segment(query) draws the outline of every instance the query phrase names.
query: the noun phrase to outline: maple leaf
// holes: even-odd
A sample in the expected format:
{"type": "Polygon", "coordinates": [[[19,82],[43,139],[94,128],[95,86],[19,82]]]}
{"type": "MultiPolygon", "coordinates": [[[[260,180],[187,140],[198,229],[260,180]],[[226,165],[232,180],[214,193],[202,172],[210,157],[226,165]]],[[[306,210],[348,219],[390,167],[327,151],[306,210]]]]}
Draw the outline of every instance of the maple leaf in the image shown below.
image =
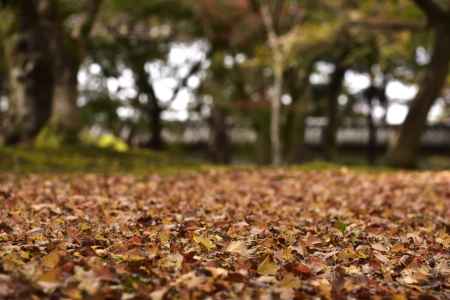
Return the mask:
{"type": "Polygon", "coordinates": [[[306,298],[366,298],[418,299],[425,295],[440,299],[450,273],[449,267],[448,203],[450,172],[408,173],[373,175],[354,173],[348,170],[306,173],[286,170],[258,170],[207,171],[187,176],[149,177],[84,175],[72,177],[33,175],[17,178],[13,176],[2,179],[2,186],[18,187],[5,204],[0,205],[0,270],[0,298],[21,299],[20,293],[41,289],[44,293],[34,294],[36,300],[62,297],[73,299],[109,297],[123,299],[149,297],[153,299],[190,298],[222,298],[250,299],[257,294],[263,297],[275,295],[281,299],[306,298]]]}
{"type": "Polygon", "coordinates": [[[294,269],[297,272],[301,274],[309,274],[311,273],[311,269],[307,266],[304,264],[300,263],[296,265],[294,269]]]}

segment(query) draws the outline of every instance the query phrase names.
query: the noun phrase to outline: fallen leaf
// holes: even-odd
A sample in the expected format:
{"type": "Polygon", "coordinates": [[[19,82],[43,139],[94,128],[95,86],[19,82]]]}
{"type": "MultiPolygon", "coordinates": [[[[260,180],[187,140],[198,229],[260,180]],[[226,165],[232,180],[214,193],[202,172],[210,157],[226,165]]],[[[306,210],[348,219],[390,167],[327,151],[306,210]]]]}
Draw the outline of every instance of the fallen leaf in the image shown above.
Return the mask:
{"type": "Polygon", "coordinates": [[[244,256],[248,256],[249,254],[248,248],[246,247],[245,242],[241,241],[232,241],[228,246],[226,249],[227,252],[240,254],[240,255],[244,256]]]}
{"type": "Polygon", "coordinates": [[[43,257],[42,262],[42,266],[47,267],[45,268],[51,269],[55,268],[59,263],[61,259],[61,252],[59,249],[55,249],[45,256],[43,257]]]}
{"type": "Polygon", "coordinates": [[[201,245],[209,251],[210,251],[216,248],[215,244],[209,238],[205,236],[199,235],[194,235],[193,238],[193,240],[197,243],[201,245]]]}
{"type": "Polygon", "coordinates": [[[271,256],[266,256],[266,258],[258,265],[257,272],[261,275],[267,276],[268,275],[275,275],[277,272],[279,268],[277,264],[269,257],[271,256]]]}
{"type": "Polygon", "coordinates": [[[296,289],[301,287],[301,283],[300,279],[293,274],[291,273],[287,273],[284,277],[282,281],[280,282],[280,286],[284,288],[289,288],[296,289]]]}

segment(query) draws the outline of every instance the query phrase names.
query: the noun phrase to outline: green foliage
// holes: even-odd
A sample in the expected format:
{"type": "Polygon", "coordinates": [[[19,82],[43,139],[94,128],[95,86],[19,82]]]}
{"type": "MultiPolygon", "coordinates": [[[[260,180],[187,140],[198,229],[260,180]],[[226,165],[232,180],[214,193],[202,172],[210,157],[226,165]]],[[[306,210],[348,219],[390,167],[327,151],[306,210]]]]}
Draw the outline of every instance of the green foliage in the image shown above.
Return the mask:
{"type": "Polygon", "coordinates": [[[2,21],[0,23],[0,40],[1,40],[6,38],[14,23],[14,16],[10,9],[5,8],[1,8],[3,9],[0,9],[0,17],[2,21]]]}
{"type": "Polygon", "coordinates": [[[88,141],[94,145],[98,146],[98,147],[106,149],[110,149],[119,152],[127,152],[129,149],[128,145],[121,139],[111,134],[104,134],[97,138],[93,138],[91,137],[88,141]]]}
{"type": "Polygon", "coordinates": [[[56,149],[61,147],[63,142],[63,137],[60,135],[54,130],[50,127],[48,126],[44,128],[43,128],[39,134],[36,138],[34,144],[37,148],[46,149],[56,149]]]}

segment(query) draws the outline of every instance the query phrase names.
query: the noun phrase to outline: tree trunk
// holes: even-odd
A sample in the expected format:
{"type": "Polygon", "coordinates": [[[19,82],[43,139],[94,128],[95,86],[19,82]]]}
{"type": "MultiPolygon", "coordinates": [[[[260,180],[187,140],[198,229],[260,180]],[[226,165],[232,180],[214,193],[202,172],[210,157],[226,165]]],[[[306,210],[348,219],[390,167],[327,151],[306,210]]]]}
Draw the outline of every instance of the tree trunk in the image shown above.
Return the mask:
{"type": "Polygon", "coordinates": [[[441,24],[435,26],[434,33],[434,47],[430,64],[420,85],[419,91],[412,102],[406,119],[402,125],[398,136],[391,151],[388,156],[389,163],[394,166],[403,167],[414,167],[417,161],[417,157],[420,147],[421,137],[426,125],[428,112],[435,101],[439,96],[445,84],[447,78],[450,61],[450,27],[446,24],[441,24]]]}
{"type": "Polygon", "coordinates": [[[322,137],[322,141],[326,160],[332,160],[336,154],[337,140],[337,135],[339,119],[338,112],[338,98],[340,94],[346,71],[346,68],[336,63],[336,68],[333,73],[329,87],[327,117],[328,122],[325,128],[322,137]]]}
{"type": "MultiPolygon", "coordinates": [[[[272,87],[271,104],[271,120],[270,135],[271,147],[272,165],[280,165],[282,161],[282,148],[280,135],[281,123],[280,117],[281,111],[281,105],[280,101],[282,96],[283,80],[284,57],[283,52],[277,32],[277,25],[279,20],[274,18],[270,10],[268,3],[262,3],[260,6],[260,14],[268,36],[268,43],[272,51],[274,79],[274,82],[272,87]]],[[[282,9],[282,6],[277,7],[282,9]]]]}
{"type": "MultiPolygon", "coordinates": [[[[305,142],[305,138],[306,122],[307,112],[300,107],[299,111],[296,111],[295,118],[293,121],[292,131],[291,136],[292,134],[292,143],[290,151],[288,157],[289,162],[296,163],[301,163],[307,161],[307,151],[305,142]]],[[[303,106],[303,103],[299,103],[298,107],[299,106],[303,106]]]]}
{"type": "Polygon", "coordinates": [[[138,89],[138,93],[147,95],[146,111],[148,118],[149,122],[149,126],[150,138],[145,144],[145,146],[151,149],[156,150],[160,150],[164,148],[164,142],[162,136],[162,132],[163,126],[161,117],[163,110],[156,95],[153,87],[149,81],[148,75],[144,68],[144,63],[138,60],[134,66],[133,65],[133,70],[136,77],[136,82],[138,89]]]}
{"type": "Polygon", "coordinates": [[[314,66],[315,60],[311,60],[305,69],[298,70],[296,67],[285,71],[285,76],[286,87],[292,98],[292,102],[287,111],[283,129],[283,153],[285,156],[287,161],[291,163],[298,163],[306,161],[309,155],[305,143],[305,124],[309,109],[310,102],[310,84],[309,79],[314,66]]]}
{"type": "Polygon", "coordinates": [[[231,160],[230,146],[230,142],[226,120],[226,114],[223,109],[218,107],[213,107],[210,122],[210,132],[209,136],[210,140],[209,144],[210,148],[210,152],[212,160],[216,163],[223,164],[229,164],[231,160]]]}
{"type": "Polygon", "coordinates": [[[281,105],[280,101],[282,92],[283,78],[283,71],[280,65],[281,63],[279,59],[275,59],[276,63],[274,70],[275,75],[273,89],[273,93],[271,99],[271,129],[270,133],[272,157],[272,165],[280,165],[282,161],[282,148],[280,134],[280,123],[281,105]]]}
{"type": "Polygon", "coordinates": [[[76,53],[70,53],[70,51],[77,51],[74,49],[68,49],[60,48],[54,50],[56,57],[57,65],[55,68],[55,89],[53,101],[53,111],[50,124],[57,134],[62,137],[65,143],[73,144],[78,142],[78,134],[81,126],[80,113],[77,103],[78,95],[78,82],[77,77],[80,65],[80,61],[76,53]]]}
{"type": "Polygon", "coordinates": [[[298,99],[293,109],[294,117],[290,135],[291,145],[290,150],[288,154],[288,161],[294,163],[300,163],[305,162],[308,158],[308,152],[306,146],[305,136],[306,130],[306,119],[310,110],[310,100],[311,102],[310,86],[307,86],[302,99],[298,99]]]}
{"type": "Polygon", "coordinates": [[[271,163],[271,154],[270,131],[270,111],[266,110],[256,110],[252,116],[253,118],[253,130],[257,133],[257,137],[255,145],[255,156],[258,164],[266,165],[271,163]]]}
{"type": "Polygon", "coordinates": [[[37,1],[33,1],[19,0],[14,5],[16,20],[14,32],[10,38],[6,41],[6,55],[8,63],[10,99],[11,107],[11,117],[7,119],[5,141],[8,144],[14,144],[30,142],[39,132],[41,128],[45,125],[51,114],[53,91],[53,82],[52,63],[50,53],[48,49],[48,40],[40,19],[37,5],[37,1]]]}
{"type": "MultiPolygon", "coordinates": [[[[147,144],[147,145],[150,149],[157,150],[161,150],[164,148],[164,144],[162,136],[162,129],[163,129],[161,116],[162,112],[162,110],[157,103],[150,106],[152,107],[149,109],[150,125],[150,129],[151,135],[150,139],[147,144]]],[[[154,101],[157,102],[157,100],[154,101]]]]}
{"type": "Polygon", "coordinates": [[[377,130],[373,117],[373,101],[374,99],[375,98],[371,97],[367,99],[368,103],[369,110],[367,115],[368,135],[368,143],[367,156],[368,162],[371,166],[375,163],[376,157],[377,135],[377,130]]]}
{"type": "Polygon", "coordinates": [[[59,1],[50,1],[47,17],[51,25],[49,31],[51,38],[52,56],[54,60],[55,88],[53,103],[53,110],[50,125],[54,132],[61,138],[64,143],[74,144],[79,142],[78,134],[82,126],[81,121],[80,110],[77,105],[78,95],[78,73],[83,59],[86,55],[87,47],[92,29],[95,23],[100,7],[102,0],[91,0],[87,2],[83,12],[83,21],[78,24],[79,27],[76,35],[67,31],[64,24],[67,18],[61,10],[59,1]]]}

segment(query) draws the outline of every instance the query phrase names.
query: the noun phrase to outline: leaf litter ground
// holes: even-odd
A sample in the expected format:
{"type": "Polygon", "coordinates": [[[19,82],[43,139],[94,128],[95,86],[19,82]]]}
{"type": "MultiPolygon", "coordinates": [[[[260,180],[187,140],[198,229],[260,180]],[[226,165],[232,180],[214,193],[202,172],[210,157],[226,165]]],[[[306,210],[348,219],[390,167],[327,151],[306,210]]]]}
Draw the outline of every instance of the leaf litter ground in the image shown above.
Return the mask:
{"type": "Polygon", "coordinates": [[[363,174],[343,169],[336,171],[241,170],[212,171],[163,177],[106,176],[98,175],[58,175],[0,176],[0,299],[357,299],[450,299],[450,172],[363,174]]]}

